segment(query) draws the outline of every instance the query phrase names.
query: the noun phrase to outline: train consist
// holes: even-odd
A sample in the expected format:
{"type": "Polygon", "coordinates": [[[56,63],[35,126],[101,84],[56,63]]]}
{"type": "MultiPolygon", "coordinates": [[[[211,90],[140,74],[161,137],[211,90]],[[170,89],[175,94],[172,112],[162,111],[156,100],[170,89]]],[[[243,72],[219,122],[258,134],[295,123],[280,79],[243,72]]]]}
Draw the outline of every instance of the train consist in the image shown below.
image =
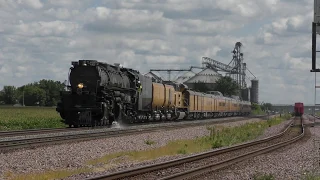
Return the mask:
{"type": "Polygon", "coordinates": [[[300,102],[296,102],[294,106],[294,112],[295,116],[302,116],[304,113],[304,104],[300,102]]]}
{"type": "Polygon", "coordinates": [[[182,84],[166,84],[154,82],[151,78],[143,75],[135,70],[92,60],[81,60],[70,63],[74,66],[70,68],[69,80],[70,82],[69,90],[59,92],[61,99],[56,108],[60,115],[70,127],[89,126],[107,126],[117,122],[128,123],[134,123],[144,121],[166,121],[186,119],[198,119],[219,117],[226,116],[238,116],[249,115],[251,111],[251,103],[223,96],[218,92],[213,92],[203,93],[192,91],[182,84]]]}

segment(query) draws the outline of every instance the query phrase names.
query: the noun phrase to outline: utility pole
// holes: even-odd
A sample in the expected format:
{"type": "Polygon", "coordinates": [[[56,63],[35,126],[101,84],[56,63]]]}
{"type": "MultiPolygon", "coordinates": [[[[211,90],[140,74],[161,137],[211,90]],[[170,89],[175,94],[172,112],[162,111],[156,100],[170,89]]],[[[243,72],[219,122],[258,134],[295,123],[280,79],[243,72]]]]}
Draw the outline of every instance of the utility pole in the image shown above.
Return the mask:
{"type": "Polygon", "coordinates": [[[24,101],[24,89],[23,92],[23,106],[25,106],[24,101]]]}

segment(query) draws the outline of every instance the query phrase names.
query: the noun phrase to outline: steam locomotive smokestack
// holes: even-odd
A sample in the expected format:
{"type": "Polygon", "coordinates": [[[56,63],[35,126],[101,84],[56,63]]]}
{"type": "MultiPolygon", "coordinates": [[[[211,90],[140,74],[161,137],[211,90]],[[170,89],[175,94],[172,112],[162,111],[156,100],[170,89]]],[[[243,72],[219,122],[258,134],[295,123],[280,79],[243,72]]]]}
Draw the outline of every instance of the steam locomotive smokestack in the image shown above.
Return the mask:
{"type": "Polygon", "coordinates": [[[114,63],[114,65],[118,68],[116,69],[120,70],[120,63],[114,63]]]}

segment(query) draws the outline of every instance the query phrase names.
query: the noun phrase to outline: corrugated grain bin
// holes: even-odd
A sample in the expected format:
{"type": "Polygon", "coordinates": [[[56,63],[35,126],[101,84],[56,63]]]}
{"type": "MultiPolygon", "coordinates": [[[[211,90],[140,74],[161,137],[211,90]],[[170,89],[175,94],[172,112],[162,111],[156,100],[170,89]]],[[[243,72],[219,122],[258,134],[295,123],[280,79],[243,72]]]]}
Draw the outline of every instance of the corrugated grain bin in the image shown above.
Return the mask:
{"type": "Polygon", "coordinates": [[[259,93],[258,95],[259,89],[259,81],[255,79],[253,80],[251,80],[251,86],[250,97],[250,101],[253,103],[258,103],[259,101],[259,93]]]}

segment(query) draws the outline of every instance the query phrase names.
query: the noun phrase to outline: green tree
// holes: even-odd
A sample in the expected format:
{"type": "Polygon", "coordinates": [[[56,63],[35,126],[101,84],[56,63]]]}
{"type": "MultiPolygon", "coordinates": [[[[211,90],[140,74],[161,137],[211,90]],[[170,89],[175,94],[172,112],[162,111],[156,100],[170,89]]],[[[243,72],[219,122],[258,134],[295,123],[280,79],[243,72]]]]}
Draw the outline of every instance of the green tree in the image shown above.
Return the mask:
{"type": "Polygon", "coordinates": [[[261,104],[261,109],[264,111],[268,109],[269,110],[273,109],[272,108],[272,104],[270,103],[265,103],[261,104]]]}
{"type": "Polygon", "coordinates": [[[193,89],[200,92],[206,92],[212,90],[206,85],[207,84],[201,81],[197,81],[199,82],[194,83],[194,88],[193,89]]]}
{"type": "Polygon", "coordinates": [[[60,97],[60,95],[59,91],[64,90],[64,83],[57,81],[43,79],[38,82],[30,83],[17,88],[13,86],[5,86],[3,90],[1,91],[0,92],[0,104],[2,101],[6,104],[12,104],[16,103],[17,99],[22,105],[23,103],[23,98],[24,100],[24,104],[28,106],[34,106],[38,105],[45,106],[56,106],[58,101],[60,97]]]}
{"type": "Polygon", "coordinates": [[[4,95],[3,91],[0,91],[0,104],[5,104],[4,99],[4,95]]]}
{"type": "Polygon", "coordinates": [[[238,85],[231,77],[225,76],[223,77],[221,77],[216,83],[215,91],[219,91],[220,92],[225,96],[238,95],[238,85]]]}
{"type": "Polygon", "coordinates": [[[57,103],[59,99],[60,93],[59,95],[59,91],[64,90],[64,85],[62,82],[58,81],[49,80],[41,79],[37,84],[37,86],[45,91],[46,95],[46,100],[45,105],[48,106],[55,106],[57,103]]]}
{"type": "Polygon", "coordinates": [[[16,93],[20,103],[22,104],[23,102],[23,94],[24,92],[25,105],[31,106],[36,105],[32,100],[31,103],[29,99],[35,98],[34,93],[31,93],[31,91],[36,91],[41,93],[39,99],[35,100],[38,102],[39,100],[39,104],[45,106],[55,106],[60,96],[59,91],[64,89],[64,84],[59,81],[47,80],[43,79],[38,82],[30,83],[21,87],[17,88],[17,93],[16,93]],[[29,89],[31,88],[30,87],[36,87],[34,88],[29,89]],[[43,95],[44,92],[44,97],[43,95]],[[29,102],[25,102],[28,101],[29,101],[29,102]]]}
{"type": "Polygon", "coordinates": [[[264,112],[262,110],[260,105],[255,103],[252,103],[251,107],[252,109],[252,114],[258,115],[258,114],[262,115],[260,114],[264,114],[264,112]]]}
{"type": "Polygon", "coordinates": [[[4,86],[4,87],[1,94],[2,94],[1,96],[4,103],[7,104],[15,104],[16,102],[16,87],[12,86],[4,86]]]}
{"type": "MultiPolygon", "coordinates": [[[[26,106],[35,106],[40,105],[38,106],[43,106],[45,105],[46,97],[46,92],[42,89],[36,86],[32,85],[27,85],[23,87],[24,97],[24,102],[26,106]]],[[[22,102],[22,97],[21,95],[19,101],[22,102]]]]}
{"type": "Polygon", "coordinates": [[[254,110],[261,110],[261,106],[260,105],[256,103],[252,103],[251,107],[253,111],[254,110]]]}

